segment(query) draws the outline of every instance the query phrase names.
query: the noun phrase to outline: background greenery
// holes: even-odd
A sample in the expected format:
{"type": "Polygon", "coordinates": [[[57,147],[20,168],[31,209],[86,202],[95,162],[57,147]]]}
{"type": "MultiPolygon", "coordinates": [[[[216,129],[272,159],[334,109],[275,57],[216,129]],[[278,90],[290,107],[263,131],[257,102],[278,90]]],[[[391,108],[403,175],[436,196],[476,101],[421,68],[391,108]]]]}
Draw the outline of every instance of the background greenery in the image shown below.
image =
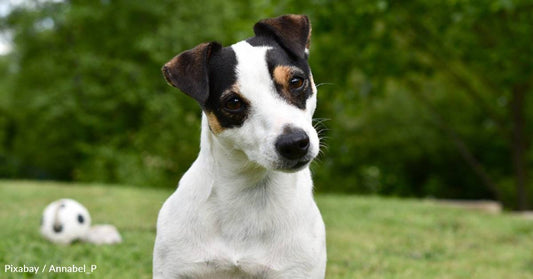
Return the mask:
{"type": "MultiPolygon", "coordinates": [[[[327,230],[328,263],[326,279],[376,278],[417,279],[433,278],[496,279],[506,278],[522,279],[533,278],[533,227],[531,222],[510,214],[491,214],[444,207],[430,201],[331,194],[317,194],[317,202],[322,212],[327,230]]],[[[99,184],[48,183],[0,181],[0,218],[3,224],[0,234],[0,278],[151,278],[152,253],[157,212],[172,190],[131,187],[116,187],[99,184]],[[117,227],[123,238],[123,243],[112,246],[102,246],[80,243],[69,246],[55,245],[47,241],[39,235],[38,228],[42,209],[50,202],[61,197],[71,197],[85,205],[90,211],[93,224],[111,223],[117,227]],[[91,275],[76,273],[41,273],[37,275],[5,272],[3,264],[48,266],[97,265],[97,270],[91,275]]]]}
{"type": "Polygon", "coordinates": [[[509,208],[527,209],[533,198],[528,176],[533,160],[531,147],[533,59],[531,45],[533,2],[529,0],[456,0],[371,1],[367,0],[336,1],[330,0],[290,1],[246,0],[231,1],[213,0],[181,1],[104,0],[100,1],[25,1],[0,20],[0,31],[13,35],[13,50],[0,58],[0,177],[102,182],[173,188],[198,152],[200,110],[194,101],[167,85],[160,74],[160,67],[173,56],[202,42],[216,40],[227,45],[251,36],[253,24],[259,19],[287,13],[306,13],[314,25],[310,61],[319,90],[319,107],[317,113],[327,147],[323,155],[313,166],[318,192],[370,193],[406,196],[430,196],[448,198],[486,198],[502,200],[509,208]]]}

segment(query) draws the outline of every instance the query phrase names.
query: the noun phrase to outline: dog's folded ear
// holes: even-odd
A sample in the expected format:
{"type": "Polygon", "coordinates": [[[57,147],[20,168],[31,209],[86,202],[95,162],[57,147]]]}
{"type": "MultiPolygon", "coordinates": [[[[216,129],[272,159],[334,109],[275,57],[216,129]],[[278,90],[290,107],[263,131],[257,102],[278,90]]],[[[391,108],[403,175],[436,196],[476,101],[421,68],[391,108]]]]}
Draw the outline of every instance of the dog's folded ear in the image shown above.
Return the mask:
{"type": "Polygon", "coordinates": [[[219,51],[222,47],[218,42],[211,42],[209,43],[203,43],[190,50],[181,53],[173,58],[162,67],[163,74],[167,82],[171,85],[179,89],[199,102],[202,107],[207,100],[209,95],[209,86],[208,65],[209,59],[213,53],[219,51]]]}
{"type": "Polygon", "coordinates": [[[300,58],[306,58],[308,53],[305,51],[309,49],[311,30],[311,25],[307,16],[303,15],[285,15],[280,17],[264,19],[256,23],[254,27],[254,33],[258,36],[266,35],[267,36],[273,36],[280,45],[292,54],[300,58]]]}

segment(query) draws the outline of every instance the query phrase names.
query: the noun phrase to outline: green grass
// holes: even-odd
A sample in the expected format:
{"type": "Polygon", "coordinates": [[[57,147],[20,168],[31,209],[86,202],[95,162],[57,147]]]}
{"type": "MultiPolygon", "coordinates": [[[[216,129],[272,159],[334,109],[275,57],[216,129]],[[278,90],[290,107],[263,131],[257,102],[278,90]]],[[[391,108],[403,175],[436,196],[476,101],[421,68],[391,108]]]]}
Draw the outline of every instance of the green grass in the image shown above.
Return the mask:
{"type": "MultiPolygon", "coordinates": [[[[371,197],[331,195],[318,195],[317,200],[327,226],[328,258],[327,278],[475,278],[533,278],[533,222],[508,214],[494,215],[445,207],[422,201],[371,197]]],[[[0,181],[0,278],[151,278],[151,259],[157,213],[162,203],[172,191],[101,185],[0,181]],[[94,224],[110,223],[117,226],[125,242],[114,246],[98,246],[80,243],[69,246],[58,246],[45,241],[39,234],[38,229],[41,212],[50,201],[66,197],[75,198],[90,210],[94,224]],[[93,274],[75,273],[40,273],[36,275],[4,272],[5,264],[22,265],[98,265],[97,270],[93,274]]]]}

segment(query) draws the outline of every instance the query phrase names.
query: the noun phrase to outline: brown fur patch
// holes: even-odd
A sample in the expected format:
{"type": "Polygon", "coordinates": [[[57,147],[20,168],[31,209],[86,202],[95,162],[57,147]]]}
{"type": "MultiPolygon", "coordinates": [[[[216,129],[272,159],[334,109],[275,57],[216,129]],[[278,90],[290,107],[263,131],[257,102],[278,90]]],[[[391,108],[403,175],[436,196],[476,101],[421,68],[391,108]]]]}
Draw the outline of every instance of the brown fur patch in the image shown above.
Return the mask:
{"type": "Polygon", "coordinates": [[[256,35],[268,33],[273,33],[280,41],[281,45],[288,49],[293,54],[301,58],[307,58],[304,50],[309,48],[311,32],[311,26],[308,17],[303,15],[286,15],[278,17],[266,19],[262,20],[255,25],[254,28],[256,35]]]}
{"type": "Polygon", "coordinates": [[[278,66],[274,69],[273,73],[274,79],[276,83],[282,87],[284,91],[288,91],[289,79],[291,78],[293,71],[290,66],[278,66]]]}
{"type": "Polygon", "coordinates": [[[163,66],[162,71],[167,83],[179,89],[196,100],[202,105],[206,102],[208,95],[207,71],[208,61],[213,51],[217,51],[221,49],[222,46],[217,43],[214,42],[210,43],[203,43],[190,50],[181,53],[172,59],[163,66]]]}
{"type": "MultiPolygon", "coordinates": [[[[308,25],[309,30],[308,28],[307,40],[305,44],[305,48],[307,49],[311,48],[310,47],[312,28],[311,24],[309,20],[306,16],[292,14],[287,16],[289,19],[297,25],[303,26],[308,25]]],[[[299,27],[302,28],[304,27],[299,27]]]]}
{"type": "Polygon", "coordinates": [[[289,86],[290,79],[291,79],[297,70],[289,66],[285,66],[281,65],[283,66],[278,66],[274,69],[273,73],[273,77],[281,97],[285,99],[290,103],[294,104],[298,103],[299,96],[297,94],[293,94],[289,86]]]}
{"type": "Polygon", "coordinates": [[[310,87],[312,85],[311,81],[308,76],[306,80],[304,72],[300,69],[296,67],[284,65],[278,65],[273,69],[272,76],[274,80],[278,94],[289,103],[295,105],[299,108],[304,109],[307,98],[313,93],[310,87]],[[290,83],[291,79],[296,76],[299,77],[304,78],[302,88],[296,89],[291,88],[290,83]]]}
{"type": "Polygon", "coordinates": [[[209,126],[211,130],[214,134],[218,134],[225,130],[224,129],[221,125],[218,119],[214,113],[210,112],[206,112],[206,114],[208,121],[209,126]]]}

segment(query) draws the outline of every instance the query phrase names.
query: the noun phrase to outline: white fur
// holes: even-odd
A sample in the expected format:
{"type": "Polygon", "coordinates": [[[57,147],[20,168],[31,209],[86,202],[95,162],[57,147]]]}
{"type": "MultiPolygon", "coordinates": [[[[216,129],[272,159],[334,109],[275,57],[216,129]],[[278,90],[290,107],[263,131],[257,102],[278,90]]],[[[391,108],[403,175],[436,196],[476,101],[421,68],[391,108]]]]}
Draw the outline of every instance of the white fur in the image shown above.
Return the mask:
{"type": "Polygon", "coordinates": [[[181,179],[178,188],[164,204],[159,214],[154,252],[154,278],[198,278],[207,279],[270,278],[313,279],[324,278],[326,261],[325,230],[321,215],[312,197],[312,180],[308,166],[297,172],[287,172],[275,170],[280,160],[274,146],[275,139],[282,133],[284,126],[289,125],[303,129],[310,138],[309,156],[313,158],[318,154],[319,140],[311,122],[316,103],[316,90],[311,80],[314,95],[307,100],[306,111],[289,104],[280,97],[268,72],[265,57],[267,47],[253,47],[244,41],[232,46],[237,56],[238,85],[243,96],[251,102],[249,115],[241,127],[226,130],[215,136],[209,129],[206,115],[202,117],[201,149],[197,159],[181,179]]]}

